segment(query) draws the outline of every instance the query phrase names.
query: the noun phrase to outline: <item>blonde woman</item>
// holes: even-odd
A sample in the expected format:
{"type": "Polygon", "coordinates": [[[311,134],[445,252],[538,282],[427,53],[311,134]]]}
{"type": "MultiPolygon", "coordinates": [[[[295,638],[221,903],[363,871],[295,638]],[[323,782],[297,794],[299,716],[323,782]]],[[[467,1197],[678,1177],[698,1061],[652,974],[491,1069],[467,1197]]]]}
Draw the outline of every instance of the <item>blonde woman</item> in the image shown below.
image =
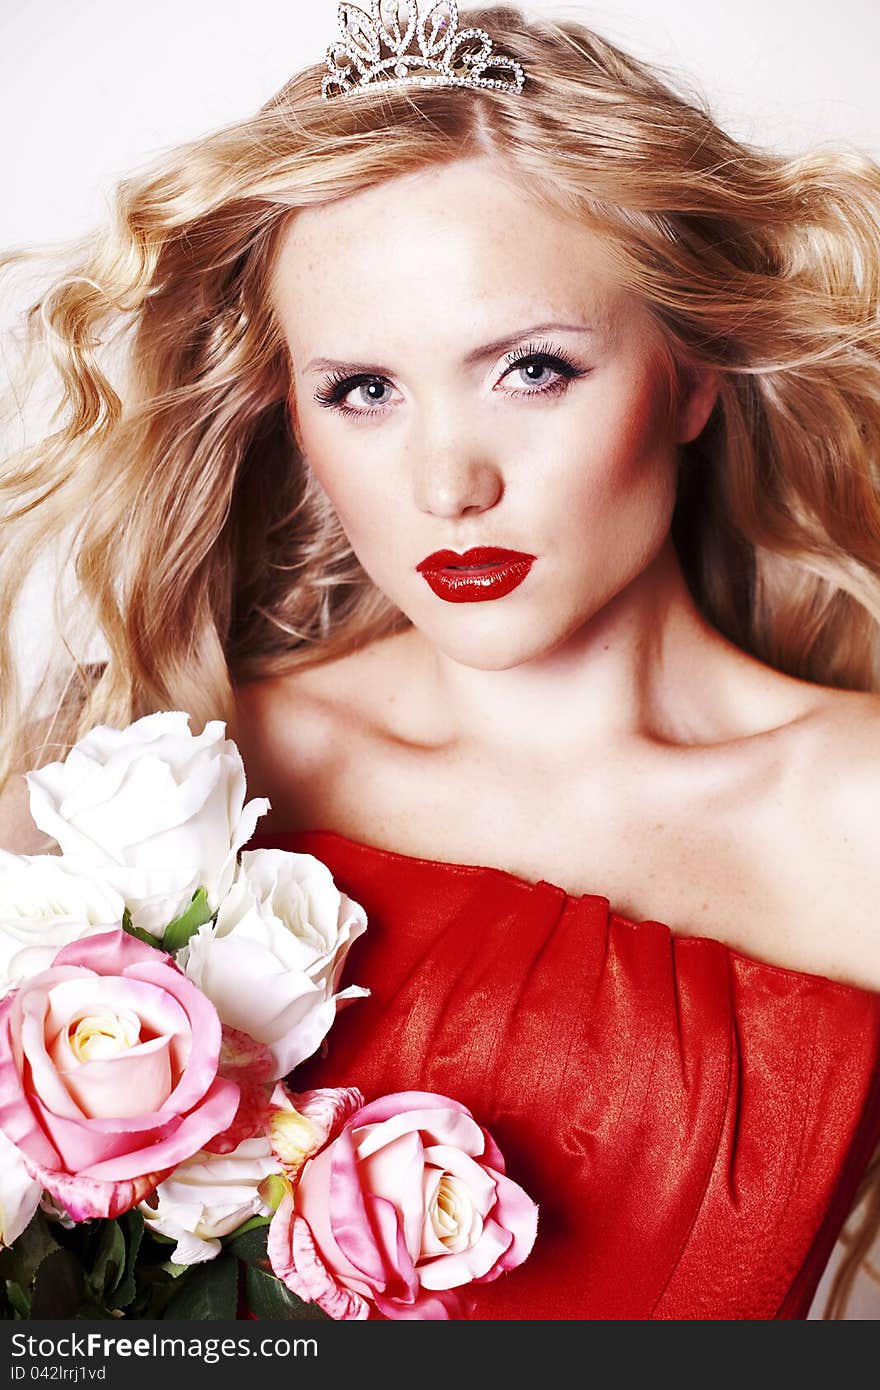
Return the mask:
{"type": "Polygon", "coordinates": [[[114,224],[48,287],[29,315],[35,367],[51,356],[65,394],[52,434],[5,465],[1,613],[8,618],[32,555],[70,527],[77,577],[108,646],[107,664],[82,665],[57,652],[41,690],[57,707],[48,727],[28,723],[7,635],[1,639],[6,845],[41,849],[24,836],[23,769],[57,757],[89,728],[169,707],[227,721],[245,756],[250,792],[273,802],[255,842],[317,854],[371,919],[351,967],[372,998],[340,1018],[311,1083],[450,1093],[482,1116],[542,1211],[537,1245],[527,1264],[476,1294],[477,1318],[803,1318],[847,1214],[862,1195],[862,1222],[830,1301],[835,1316],[877,1223],[870,1160],[880,1138],[880,935],[875,814],[880,758],[880,326],[880,169],[856,155],[785,159],[738,144],[646,67],[583,27],[507,9],[436,8],[434,64],[397,66],[419,50],[403,5],[385,6],[384,86],[365,79],[369,37],[353,18],[334,77],[316,65],[297,74],[257,117],[203,139],[119,189],[114,224]]]}

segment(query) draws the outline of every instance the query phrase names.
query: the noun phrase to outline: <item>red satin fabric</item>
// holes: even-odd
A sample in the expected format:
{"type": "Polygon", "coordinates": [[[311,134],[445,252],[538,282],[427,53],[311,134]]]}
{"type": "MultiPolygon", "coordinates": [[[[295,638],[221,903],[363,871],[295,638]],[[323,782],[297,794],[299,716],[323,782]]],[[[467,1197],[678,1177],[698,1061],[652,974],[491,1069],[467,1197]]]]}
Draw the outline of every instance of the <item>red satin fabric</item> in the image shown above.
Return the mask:
{"type": "Polygon", "coordinates": [[[711,939],[677,937],[659,921],[629,922],[599,894],[573,897],[546,881],[533,884],[504,871],[418,859],[360,844],[332,831],[256,835],[248,847],[275,847],[315,855],[328,865],[339,887],[364,906],[370,926],[348,955],[343,982],[369,986],[372,996],[342,1010],[329,1036],[326,1056],[299,1069],[299,1085],[357,1085],[368,1098],[403,1089],[432,1090],[459,1099],[490,1129],[506,1158],[508,1172],[540,1205],[538,1239],[528,1262],[489,1285],[477,1286],[477,1317],[484,1319],[763,1319],[804,1317],[880,1132],[880,995],[748,958],[711,939]]]}

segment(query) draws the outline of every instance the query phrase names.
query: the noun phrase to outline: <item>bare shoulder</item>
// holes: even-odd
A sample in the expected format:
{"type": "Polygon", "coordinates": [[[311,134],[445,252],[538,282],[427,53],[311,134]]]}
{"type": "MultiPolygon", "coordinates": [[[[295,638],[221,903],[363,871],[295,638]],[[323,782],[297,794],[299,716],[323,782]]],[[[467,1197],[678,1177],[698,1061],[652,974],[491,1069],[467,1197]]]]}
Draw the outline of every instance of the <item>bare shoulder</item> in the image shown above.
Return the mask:
{"type": "Polygon", "coordinates": [[[16,773],[10,777],[0,796],[0,848],[16,854],[32,855],[50,853],[57,850],[56,842],[36,825],[30,816],[29,793],[24,773],[16,773]]]}
{"type": "Polygon", "coordinates": [[[880,802],[880,694],[830,690],[799,730],[791,790],[796,810],[789,821],[794,835],[789,845],[791,866],[800,882],[806,912],[809,903],[811,918],[827,923],[828,945],[837,976],[880,991],[880,825],[876,811],[880,802]]]}
{"type": "Polygon", "coordinates": [[[357,743],[374,743],[381,724],[385,691],[393,689],[393,681],[388,681],[390,647],[381,641],[341,657],[235,688],[236,713],[228,734],[236,740],[245,763],[249,796],[268,796],[273,807],[260,821],[261,830],[291,830],[320,827],[331,812],[340,786],[348,780],[342,775],[357,743]]]}
{"type": "Polygon", "coordinates": [[[271,808],[259,821],[259,831],[283,831],[304,828],[309,822],[308,798],[318,777],[324,778],[334,744],[328,711],[315,690],[307,670],[248,683],[235,689],[236,713],[228,732],[238,745],[245,765],[248,797],[268,797],[271,808]]]}
{"type": "MultiPolygon", "coordinates": [[[[17,770],[10,775],[0,794],[0,848],[16,854],[41,854],[57,852],[58,848],[56,841],[40,829],[33,820],[30,813],[30,796],[25,774],[17,770]]],[[[40,748],[51,724],[50,719],[41,719],[28,726],[29,745],[35,749],[40,748]]]]}
{"type": "Polygon", "coordinates": [[[813,809],[819,822],[827,825],[830,812],[854,834],[860,826],[867,837],[876,836],[877,797],[880,788],[880,694],[832,690],[825,692],[808,719],[802,720],[796,764],[800,776],[813,780],[813,809]]]}

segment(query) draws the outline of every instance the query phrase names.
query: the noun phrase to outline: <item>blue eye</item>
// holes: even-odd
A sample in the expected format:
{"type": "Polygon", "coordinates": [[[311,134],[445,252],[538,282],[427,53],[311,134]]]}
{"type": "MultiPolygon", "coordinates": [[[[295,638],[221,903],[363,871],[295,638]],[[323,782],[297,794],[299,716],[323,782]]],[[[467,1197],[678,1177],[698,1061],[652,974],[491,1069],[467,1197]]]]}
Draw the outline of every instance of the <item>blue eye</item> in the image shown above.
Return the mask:
{"type": "Polygon", "coordinates": [[[543,351],[527,350],[508,360],[508,366],[502,380],[512,372],[529,370],[536,367],[543,372],[550,370],[554,375],[554,379],[545,385],[538,384],[536,390],[523,393],[529,395],[556,394],[565,390],[569,381],[586,374],[563,354],[543,351]]]}
{"type": "MultiPolygon", "coordinates": [[[[588,374],[586,369],[580,368],[563,352],[549,350],[546,346],[532,344],[511,354],[505,358],[506,366],[498,385],[514,372],[537,368],[541,373],[552,372],[551,381],[539,383],[532,389],[527,388],[510,393],[517,397],[558,395],[565,391],[570,381],[588,374]]],[[[347,403],[345,398],[354,392],[368,388],[386,389],[390,386],[384,377],[366,374],[349,376],[341,373],[328,377],[314,394],[315,401],[323,407],[351,417],[364,418],[385,413],[385,403],[381,401],[372,407],[358,408],[347,403]]]]}
{"type": "Polygon", "coordinates": [[[387,387],[388,383],[381,377],[363,375],[359,376],[343,376],[329,377],[314,394],[315,401],[323,407],[335,410],[342,414],[357,416],[381,413],[373,409],[360,410],[345,404],[344,398],[351,393],[364,387],[387,387]]]}

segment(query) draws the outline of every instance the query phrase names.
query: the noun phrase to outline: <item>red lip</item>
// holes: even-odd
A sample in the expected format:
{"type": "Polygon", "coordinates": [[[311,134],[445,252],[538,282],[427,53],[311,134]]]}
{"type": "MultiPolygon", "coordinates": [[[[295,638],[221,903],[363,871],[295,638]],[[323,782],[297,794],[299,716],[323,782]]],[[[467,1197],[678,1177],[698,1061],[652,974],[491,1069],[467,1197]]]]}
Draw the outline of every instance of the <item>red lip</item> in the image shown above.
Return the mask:
{"type": "Polygon", "coordinates": [[[428,556],[416,566],[434,593],[448,602],[477,602],[502,597],[521,584],[528,574],[536,557],[530,554],[496,547],[474,547],[461,554],[448,550],[437,551],[428,556]],[[456,568],[463,565],[481,566],[480,570],[468,570],[456,568]]]}
{"type": "Polygon", "coordinates": [[[415,567],[420,573],[424,573],[464,565],[489,565],[493,566],[516,562],[532,561],[537,557],[524,552],[495,547],[473,547],[462,554],[449,550],[439,550],[429,555],[415,567]]]}

